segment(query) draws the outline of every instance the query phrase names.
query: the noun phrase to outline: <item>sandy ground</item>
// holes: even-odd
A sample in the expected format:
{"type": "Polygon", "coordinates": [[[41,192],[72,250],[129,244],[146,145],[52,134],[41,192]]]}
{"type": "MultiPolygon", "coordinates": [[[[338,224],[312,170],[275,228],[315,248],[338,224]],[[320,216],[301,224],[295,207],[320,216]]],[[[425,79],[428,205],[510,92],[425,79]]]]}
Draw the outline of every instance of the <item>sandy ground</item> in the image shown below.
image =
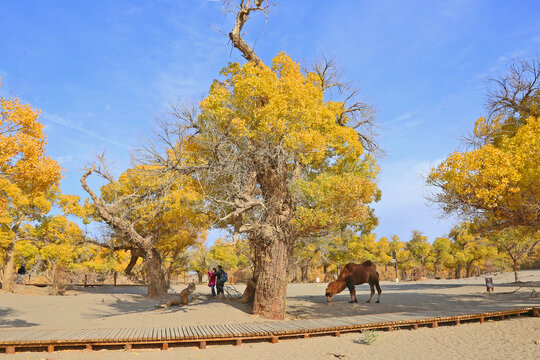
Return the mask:
{"type": "MultiPolygon", "coordinates": [[[[326,337],[284,341],[278,344],[246,344],[240,347],[218,346],[200,350],[193,348],[172,349],[166,352],[148,350],[128,352],[121,351],[37,353],[24,353],[8,356],[12,359],[155,359],[181,358],[234,359],[268,359],[282,358],[313,359],[397,358],[426,359],[436,357],[442,359],[466,358],[485,359],[518,359],[539,358],[540,348],[534,341],[540,341],[540,322],[538,318],[524,318],[483,324],[469,324],[435,329],[403,330],[390,333],[380,332],[378,340],[368,347],[362,339],[363,334],[351,334],[338,338],[326,337]]],[[[156,310],[157,301],[144,298],[144,287],[115,287],[111,286],[69,290],[66,296],[52,296],[40,295],[38,290],[20,286],[15,294],[0,293],[0,330],[19,328],[96,328],[119,327],[161,327],[203,324],[252,322],[263,320],[250,314],[246,307],[233,301],[213,299],[209,295],[209,287],[198,286],[195,298],[189,306],[156,310]]],[[[360,302],[356,304],[348,304],[348,292],[344,292],[335,297],[331,305],[325,304],[324,291],[327,284],[291,284],[288,289],[287,312],[288,319],[313,318],[409,311],[425,309],[433,310],[460,309],[473,305],[480,310],[498,305],[510,308],[522,306],[540,306],[540,270],[520,272],[520,284],[513,283],[513,274],[508,273],[493,275],[496,291],[490,296],[486,294],[484,277],[453,280],[432,280],[402,283],[381,282],[383,293],[380,304],[360,302]]],[[[369,286],[357,286],[359,300],[369,298],[369,286]]],[[[184,287],[179,286],[172,290],[179,291],[184,287]]],[[[235,286],[240,292],[243,286],[235,286]]]]}

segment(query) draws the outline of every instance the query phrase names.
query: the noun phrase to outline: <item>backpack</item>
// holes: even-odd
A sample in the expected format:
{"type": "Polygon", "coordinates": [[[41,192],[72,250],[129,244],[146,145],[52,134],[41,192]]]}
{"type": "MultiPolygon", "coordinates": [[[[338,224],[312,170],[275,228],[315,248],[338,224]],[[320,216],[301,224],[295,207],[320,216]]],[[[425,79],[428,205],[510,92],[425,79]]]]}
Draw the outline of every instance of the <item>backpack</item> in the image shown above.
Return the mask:
{"type": "Polygon", "coordinates": [[[218,279],[219,281],[224,283],[228,281],[228,276],[226,272],[222,270],[219,274],[218,277],[218,279]]]}

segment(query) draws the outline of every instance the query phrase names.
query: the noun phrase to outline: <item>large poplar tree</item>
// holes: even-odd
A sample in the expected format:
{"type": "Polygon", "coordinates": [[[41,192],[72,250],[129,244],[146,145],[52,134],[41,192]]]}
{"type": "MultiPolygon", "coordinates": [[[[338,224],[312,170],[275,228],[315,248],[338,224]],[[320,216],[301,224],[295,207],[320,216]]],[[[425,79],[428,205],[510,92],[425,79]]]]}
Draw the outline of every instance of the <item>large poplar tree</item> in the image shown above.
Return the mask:
{"type": "Polygon", "coordinates": [[[313,71],[305,71],[285,53],[279,53],[269,65],[265,64],[242,39],[241,31],[250,14],[255,11],[266,12],[269,6],[265,1],[248,1],[239,2],[235,26],[229,36],[233,44],[248,61],[244,64],[232,63],[222,70],[223,79],[214,81],[206,98],[195,108],[173,106],[174,119],[165,126],[162,138],[171,146],[164,156],[152,151],[165,171],[191,175],[199,181],[210,205],[217,215],[219,226],[230,226],[235,236],[245,236],[251,244],[255,258],[253,312],[263,317],[277,319],[284,318],[289,263],[295,239],[325,230],[359,226],[373,215],[367,205],[380,196],[374,181],[378,168],[366,150],[375,148],[370,132],[373,119],[373,109],[364,103],[354,100],[355,92],[347,90],[339,78],[331,61],[316,62],[313,71]],[[336,90],[332,101],[328,99],[331,89],[336,90]],[[343,100],[336,99],[341,93],[343,100]]]}

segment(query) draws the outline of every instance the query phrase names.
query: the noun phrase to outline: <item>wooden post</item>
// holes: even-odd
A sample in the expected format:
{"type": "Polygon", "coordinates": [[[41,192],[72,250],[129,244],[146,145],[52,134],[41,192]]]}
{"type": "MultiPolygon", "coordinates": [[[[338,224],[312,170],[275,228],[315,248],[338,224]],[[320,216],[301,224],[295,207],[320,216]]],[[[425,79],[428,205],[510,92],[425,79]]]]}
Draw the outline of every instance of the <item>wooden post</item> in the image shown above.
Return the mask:
{"type": "Polygon", "coordinates": [[[279,339],[278,337],[274,336],[271,338],[271,343],[273,344],[278,343],[279,339]]]}
{"type": "Polygon", "coordinates": [[[242,344],[242,339],[238,338],[237,340],[236,338],[235,345],[236,346],[241,346],[242,344]]]}
{"type": "Polygon", "coordinates": [[[6,349],[6,354],[14,354],[15,352],[15,347],[13,346],[7,346],[6,349]]]}
{"type": "Polygon", "coordinates": [[[206,349],[206,341],[202,340],[204,341],[200,341],[199,344],[199,348],[202,349],[206,349]]]}
{"type": "Polygon", "coordinates": [[[309,334],[307,333],[306,333],[302,336],[305,338],[309,338],[309,334]]]}
{"type": "Polygon", "coordinates": [[[168,350],[169,347],[167,342],[164,342],[162,345],[162,350],[168,350]]]}
{"type": "Polygon", "coordinates": [[[540,308],[533,308],[533,316],[536,317],[540,317],[540,308]]]}
{"type": "Polygon", "coordinates": [[[86,344],[85,348],[87,351],[91,351],[92,349],[92,345],[90,344],[86,344]]]}
{"type": "Polygon", "coordinates": [[[503,316],[502,314],[500,317],[500,320],[504,320],[505,318],[504,314],[503,316]]]}
{"type": "Polygon", "coordinates": [[[391,326],[387,328],[388,333],[389,332],[393,331],[393,326],[392,328],[391,326]]]}
{"type": "Polygon", "coordinates": [[[335,337],[340,337],[341,335],[339,331],[336,331],[334,334],[335,337]]]}
{"type": "Polygon", "coordinates": [[[54,345],[48,345],[47,350],[47,352],[54,352],[54,345]]]}
{"type": "Polygon", "coordinates": [[[437,328],[438,326],[438,322],[433,322],[431,325],[432,328],[437,328]]]}
{"type": "Polygon", "coordinates": [[[124,347],[126,351],[131,351],[132,349],[132,344],[128,343],[124,345],[126,346],[124,347]]]}
{"type": "Polygon", "coordinates": [[[460,319],[457,319],[456,321],[456,325],[460,325],[461,321],[460,323],[460,319]]]}
{"type": "Polygon", "coordinates": [[[480,317],[479,321],[480,323],[484,323],[484,317],[480,317]]]}
{"type": "Polygon", "coordinates": [[[417,330],[419,326],[417,325],[419,324],[414,324],[413,327],[414,330],[417,330]]]}

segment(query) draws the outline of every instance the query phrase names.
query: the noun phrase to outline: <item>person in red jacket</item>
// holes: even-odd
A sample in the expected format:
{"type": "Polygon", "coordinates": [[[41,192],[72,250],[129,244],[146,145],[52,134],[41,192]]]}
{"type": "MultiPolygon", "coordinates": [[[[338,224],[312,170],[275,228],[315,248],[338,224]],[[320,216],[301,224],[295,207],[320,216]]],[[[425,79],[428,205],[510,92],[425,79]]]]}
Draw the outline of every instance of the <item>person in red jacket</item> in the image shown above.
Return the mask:
{"type": "Polygon", "coordinates": [[[208,286],[211,288],[212,296],[216,296],[215,287],[216,283],[217,271],[216,267],[215,269],[214,267],[212,273],[209,268],[208,272],[209,280],[208,286]]]}

